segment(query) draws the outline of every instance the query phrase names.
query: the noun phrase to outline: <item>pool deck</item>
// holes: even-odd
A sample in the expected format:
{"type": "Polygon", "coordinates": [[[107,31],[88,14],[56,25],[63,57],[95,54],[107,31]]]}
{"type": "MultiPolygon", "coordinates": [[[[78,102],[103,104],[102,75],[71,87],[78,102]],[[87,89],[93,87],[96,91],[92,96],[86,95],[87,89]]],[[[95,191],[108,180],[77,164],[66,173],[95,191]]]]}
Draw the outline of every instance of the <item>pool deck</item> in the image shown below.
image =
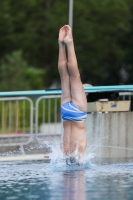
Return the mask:
{"type": "Polygon", "coordinates": [[[50,159],[49,158],[50,154],[35,154],[31,155],[24,155],[14,156],[10,156],[0,157],[0,162],[9,161],[23,161],[38,160],[42,160],[49,161],[50,159]]]}

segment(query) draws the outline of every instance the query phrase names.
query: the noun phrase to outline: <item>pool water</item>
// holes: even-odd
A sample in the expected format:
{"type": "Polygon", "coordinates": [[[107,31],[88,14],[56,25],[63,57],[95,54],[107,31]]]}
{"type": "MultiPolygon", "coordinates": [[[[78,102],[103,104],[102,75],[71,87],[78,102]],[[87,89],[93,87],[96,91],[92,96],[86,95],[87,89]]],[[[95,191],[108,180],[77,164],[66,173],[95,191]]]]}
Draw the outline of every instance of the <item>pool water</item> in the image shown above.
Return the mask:
{"type": "Polygon", "coordinates": [[[133,199],[133,159],[118,159],[112,160],[94,159],[90,158],[88,163],[83,166],[74,165],[72,166],[67,166],[62,162],[58,163],[57,159],[55,163],[46,163],[43,161],[36,161],[2,162],[0,166],[0,200],[32,200],[36,199],[45,200],[51,199],[49,200],[83,200],[87,199],[91,200],[96,199],[101,200],[122,199],[133,199]]]}

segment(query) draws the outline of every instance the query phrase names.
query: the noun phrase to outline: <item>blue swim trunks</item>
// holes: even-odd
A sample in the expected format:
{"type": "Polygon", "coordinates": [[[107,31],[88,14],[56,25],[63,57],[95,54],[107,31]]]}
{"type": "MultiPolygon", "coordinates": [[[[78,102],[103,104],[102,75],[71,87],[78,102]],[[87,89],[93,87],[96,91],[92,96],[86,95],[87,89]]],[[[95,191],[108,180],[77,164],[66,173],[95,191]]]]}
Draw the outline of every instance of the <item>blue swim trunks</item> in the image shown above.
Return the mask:
{"type": "Polygon", "coordinates": [[[64,103],[61,107],[61,113],[62,119],[65,121],[69,121],[67,120],[71,121],[80,122],[85,121],[87,116],[87,112],[80,111],[77,107],[73,102],[68,102],[64,103]]]}

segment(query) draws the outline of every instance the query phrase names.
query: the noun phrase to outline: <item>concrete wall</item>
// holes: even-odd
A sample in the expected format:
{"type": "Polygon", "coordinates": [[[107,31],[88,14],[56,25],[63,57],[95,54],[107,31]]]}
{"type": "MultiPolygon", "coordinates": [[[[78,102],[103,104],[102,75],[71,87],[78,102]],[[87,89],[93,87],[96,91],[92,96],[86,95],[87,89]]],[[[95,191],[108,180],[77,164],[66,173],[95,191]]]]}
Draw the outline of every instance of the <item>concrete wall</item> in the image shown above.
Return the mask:
{"type": "MultiPolygon", "coordinates": [[[[96,153],[95,157],[98,158],[121,158],[132,157],[133,159],[133,112],[118,112],[110,113],[112,112],[108,113],[100,113],[88,114],[86,123],[87,127],[87,153],[96,153]]],[[[23,137],[17,136],[11,138],[11,136],[6,136],[0,139],[0,144],[9,143],[9,145],[5,147],[0,146],[0,156],[6,156],[10,154],[21,154],[23,150],[25,154],[49,153],[49,149],[45,145],[41,148],[38,148],[40,144],[46,141],[49,141],[54,143],[55,141],[60,142],[61,138],[61,134],[57,134],[56,130],[56,134],[49,135],[43,134],[34,135],[32,139],[29,144],[23,146],[23,149],[21,150],[20,146],[10,146],[11,141],[12,142],[16,142],[16,144],[28,140],[29,134],[24,135],[23,137]]]]}
{"type": "Polygon", "coordinates": [[[87,148],[89,148],[89,151],[92,152],[96,153],[96,157],[108,158],[133,157],[133,112],[111,112],[109,113],[99,113],[89,114],[88,113],[86,125],[87,123],[87,137],[88,143],[87,148]]]}

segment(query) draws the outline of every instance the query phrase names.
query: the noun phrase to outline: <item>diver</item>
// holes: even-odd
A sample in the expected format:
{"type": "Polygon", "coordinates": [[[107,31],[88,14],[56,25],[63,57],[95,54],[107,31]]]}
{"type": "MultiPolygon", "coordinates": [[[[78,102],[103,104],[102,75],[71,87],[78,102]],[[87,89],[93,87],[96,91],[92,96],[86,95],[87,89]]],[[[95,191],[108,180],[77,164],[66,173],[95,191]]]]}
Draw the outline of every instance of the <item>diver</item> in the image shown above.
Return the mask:
{"type": "Polygon", "coordinates": [[[64,130],[62,142],[62,148],[63,152],[66,156],[66,161],[68,164],[68,158],[70,163],[76,162],[75,161],[75,159],[78,163],[82,163],[83,157],[85,152],[86,144],[86,128],[87,106],[87,101],[83,86],[80,77],[80,72],[79,74],[77,59],[75,54],[74,43],[71,29],[69,25],[64,25],[59,31],[59,36],[58,41],[59,45],[59,49],[58,68],[61,80],[62,93],[61,100],[61,114],[63,122],[63,126],[64,130]],[[77,150],[77,158],[75,157],[75,153],[77,150]],[[67,49],[67,53],[66,55],[66,51],[67,49]]]}

